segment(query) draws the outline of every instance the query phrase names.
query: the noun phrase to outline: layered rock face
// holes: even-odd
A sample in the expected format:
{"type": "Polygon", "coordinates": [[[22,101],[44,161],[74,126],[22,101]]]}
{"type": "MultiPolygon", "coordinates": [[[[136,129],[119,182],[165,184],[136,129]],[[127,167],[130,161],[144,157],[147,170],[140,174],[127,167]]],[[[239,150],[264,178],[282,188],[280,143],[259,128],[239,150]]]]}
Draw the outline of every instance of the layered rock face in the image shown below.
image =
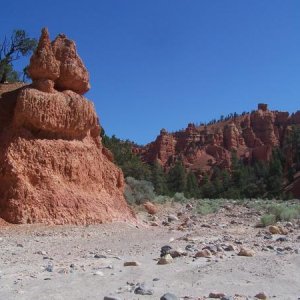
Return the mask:
{"type": "Polygon", "coordinates": [[[134,215],[127,205],[123,196],[124,180],[122,171],[113,164],[111,155],[102,145],[100,135],[100,125],[93,104],[81,95],[89,89],[88,73],[77,53],[74,42],[60,34],[51,45],[47,30],[43,29],[37,52],[31,58],[29,70],[34,84],[0,94],[0,217],[11,223],[85,224],[102,223],[104,222],[134,220],[134,215]]]}
{"type": "Polygon", "coordinates": [[[145,162],[152,163],[156,160],[167,170],[173,165],[175,161],[181,160],[187,168],[193,171],[209,171],[214,165],[223,168],[229,168],[231,159],[231,151],[235,150],[238,156],[248,162],[255,160],[270,160],[274,147],[282,147],[286,134],[289,130],[291,125],[300,124],[300,111],[291,115],[286,112],[270,111],[266,104],[259,104],[257,110],[251,113],[238,116],[234,116],[225,121],[221,121],[207,126],[196,126],[190,123],[185,130],[173,133],[169,133],[163,130],[155,141],[143,147],[138,151],[145,162]]]}

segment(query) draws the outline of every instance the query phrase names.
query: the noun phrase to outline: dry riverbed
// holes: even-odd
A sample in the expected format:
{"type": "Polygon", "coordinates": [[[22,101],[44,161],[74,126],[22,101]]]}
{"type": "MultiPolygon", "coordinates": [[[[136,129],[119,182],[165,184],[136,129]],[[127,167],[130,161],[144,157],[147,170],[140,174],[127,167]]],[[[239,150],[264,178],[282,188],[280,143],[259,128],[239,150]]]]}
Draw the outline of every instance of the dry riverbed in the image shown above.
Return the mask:
{"type": "Polygon", "coordinates": [[[280,223],[282,233],[271,234],[268,228],[255,228],[262,214],[253,208],[230,203],[223,206],[218,213],[203,216],[196,214],[192,207],[181,205],[168,205],[161,207],[157,216],[153,217],[142,211],[138,212],[139,225],[120,223],[90,226],[50,226],[34,225],[4,226],[0,228],[0,299],[143,299],[210,299],[209,296],[221,299],[256,299],[256,295],[262,299],[271,299],[290,300],[300,299],[300,238],[299,221],[280,223]],[[165,293],[171,293],[162,298],[165,293]]]}

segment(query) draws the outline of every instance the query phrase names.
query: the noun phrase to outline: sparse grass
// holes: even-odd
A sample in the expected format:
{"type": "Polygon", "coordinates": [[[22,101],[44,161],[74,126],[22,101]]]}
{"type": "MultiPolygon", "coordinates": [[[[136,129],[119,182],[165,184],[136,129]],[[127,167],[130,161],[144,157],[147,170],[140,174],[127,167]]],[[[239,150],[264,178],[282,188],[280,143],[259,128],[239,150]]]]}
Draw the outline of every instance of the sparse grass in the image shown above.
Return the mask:
{"type": "Polygon", "coordinates": [[[204,215],[215,213],[220,209],[221,201],[218,199],[200,199],[202,200],[198,200],[196,208],[197,213],[204,215]]]}
{"type": "Polygon", "coordinates": [[[276,222],[276,217],[274,215],[270,214],[265,214],[267,215],[263,215],[260,220],[261,221],[261,225],[265,227],[271,225],[275,224],[276,222]]]}
{"type": "Polygon", "coordinates": [[[300,205],[296,204],[291,204],[290,202],[274,203],[267,202],[266,204],[265,202],[264,209],[266,210],[267,214],[263,216],[262,217],[260,221],[263,226],[268,226],[274,224],[279,221],[291,221],[295,219],[300,219],[300,205]]]}
{"type": "Polygon", "coordinates": [[[278,221],[290,221],[294,219],[300,218],[300,205],[290,205],[287,203],[283,203],[279,204],[271,204],[267,209],[268,213],[269,213],[275,216],[277,222],[278,221]]]}

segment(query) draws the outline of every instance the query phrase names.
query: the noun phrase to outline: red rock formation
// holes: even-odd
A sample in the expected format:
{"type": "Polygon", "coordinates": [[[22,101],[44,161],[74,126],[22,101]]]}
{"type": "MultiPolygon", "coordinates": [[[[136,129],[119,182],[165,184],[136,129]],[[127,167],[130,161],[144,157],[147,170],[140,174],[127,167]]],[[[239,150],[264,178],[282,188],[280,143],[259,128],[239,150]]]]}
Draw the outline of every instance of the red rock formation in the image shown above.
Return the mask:
{"type": "Polygon", "coordinates": [[[135,151],[141,156],[145,162],[153,163],[157,159],[167,171],[178,159],[182,160],[186,168],[199,173],[199,171],[208,171],[214,166],[218,166],[224,168],[230,167],[232,150],[236,151],[237,155],[245,161],[250,162],[254,160],[270,160],[274,147],[282,146],[290,125],[295,124],[300,125],[300,111],[290,116],[288,112],[269,111],[267,104],[259,104],[257,111],[239,116],[234,116],[226,121],[222,121],[206,126],[196,126],[190,123],[185,130],[180,131],[173,133],[167,133],[164,129],[160,134],[155,141],[135,151]]]}
{"type": "Polygon", "coordinates": [[[82,61],[78,55],[76,50],[76,46],[73,41],[68,39],[64,34],[61,34],[53,41],[52,46],[53,51],[56,58],[60,63],[60,74],[59,78],[55,81],[55,85],[57,89],[62,90],[71,90],[79,94],[83,94],[90,89],[89,75],[82,61]]]}
{"type": "MultiPolygon", "coordinates": [[[[37,51],[31,60],[32,64],[30,68],[33,79],[33,86],[25,86],[13,91],[0,94],[0,218],[12,223],[84,224],[108,222],[116,220],[134,220],[134,216],[123,198],[124,180],[122,171],[113,164],[110,152],[102,146],[100,135],[100,126],[92,103],[75,92],[76,88],[70,86],[63,93],[53,89],[47,93],[43,86],[39,89],[41,80],[55,81],[59,79],[52,75],[56,72],[47,70],[45,66],[52,65],[47,61],[39,63],[48,57],[51,61],[53,56],[40,54],[50,51],[46,32],[44,29],[37,51]]],[[[61,55],[61,66],[68,66],[68,55],[61,55]]],[[[80,75],[75,81],[76,86],[86,86],[86,76],[82,76],[82,85],[78,84],[80,75]]],[[[71,49],[75,50],[73,42],[68,43],[66,38],[60,36],[64,45],[69,44],[71,49]]],[[[61,70],[58,76],[66,76],[61,70]]],[[[73,69],[67,76],[72,76],[73,69]]],[[[80,88],[81,92],[86,89],[80,88]]]]}
{"type": "Polygon", "coordinates": [[[51,42],[49,36],[48,30],[43,27],[41,36],[39,41],[38,46],[35,52],[32,56],[30,60],[30,64],[28,70],[30,77],[34,80],[55,80],[59,77],[60,73],[60,62],[56,60],[55,56],[52,49],[51,42]]]}

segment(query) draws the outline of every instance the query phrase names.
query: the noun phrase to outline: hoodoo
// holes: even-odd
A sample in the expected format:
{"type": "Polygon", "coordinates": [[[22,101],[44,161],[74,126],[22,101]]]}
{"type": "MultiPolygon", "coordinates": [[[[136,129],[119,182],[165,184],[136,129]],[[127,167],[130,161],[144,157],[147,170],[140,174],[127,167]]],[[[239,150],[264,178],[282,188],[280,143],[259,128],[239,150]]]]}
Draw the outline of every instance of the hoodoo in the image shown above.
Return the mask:
{"type": "Polygon", "coordinates": [[[100,135],[100,126],[93,104],[81,95],[90,89],[88,72],[77,53],[75,43],[64,35],[60,35],[51,43],[47,29],[43,29],[38,48],[30,60],[29,73],[34,83],[28,86],[22,86],[18,89],[0,94],[0,136],[1,140],[0,151],[0,217],[8,222],[15,223],[81,224],[88,224],[108,222],[119,220],[133,220],[134,216],[123,196],[124,180],[122,171],[113,163],[108,151],[102,145],[100,135]]]}

